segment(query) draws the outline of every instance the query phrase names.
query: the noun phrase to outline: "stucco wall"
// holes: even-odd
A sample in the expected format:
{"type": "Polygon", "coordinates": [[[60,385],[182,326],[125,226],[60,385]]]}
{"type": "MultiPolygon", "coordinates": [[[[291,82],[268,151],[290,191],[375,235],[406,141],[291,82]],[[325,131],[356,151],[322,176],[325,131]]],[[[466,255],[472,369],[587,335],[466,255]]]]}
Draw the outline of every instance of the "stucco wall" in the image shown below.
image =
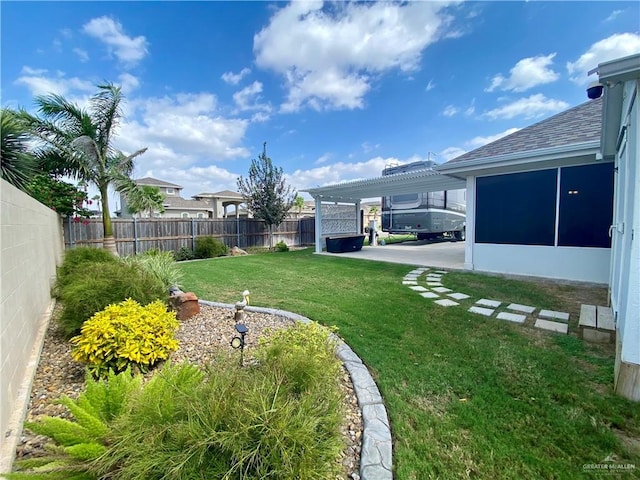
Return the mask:
{"type": "Polygon", "coordinates": [[[608,282],[610,265],[610,249],[602,248],[526,246],[514,245],[473,244],[473,269],[479,271],[510,274],[605,284],[608,282]]]}
{"type": "Polygon", "coordinates": [[[50,290],[52,281],[55,277],[56,267],[62,259],[64,245],[60,218],[56,213],[3,180],[0,180],[0,363],[0,433],[2,437],[0,453],[0,471],[6,468],[7,454],[11,456],[11,441],[20,427],[26,394],[30,386],[32,370],[39,354],[51,304],[50,290]]]}

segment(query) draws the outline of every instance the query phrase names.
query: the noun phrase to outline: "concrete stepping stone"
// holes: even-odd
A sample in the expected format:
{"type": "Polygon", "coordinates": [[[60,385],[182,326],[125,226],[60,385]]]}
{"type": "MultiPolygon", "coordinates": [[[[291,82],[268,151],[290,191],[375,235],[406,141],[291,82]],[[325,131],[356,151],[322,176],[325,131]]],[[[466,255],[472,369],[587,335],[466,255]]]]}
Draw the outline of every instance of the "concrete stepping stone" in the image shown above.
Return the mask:
{"type": "Polygon", "coordinates": [[[409,280],[405,280],[401,283],[404,285],[417,285],[418,283],[417,281],[409,280]]]}
{"type": "Polygon", "coordinates": [[[494,309],[478,307],[476,306],[472,306],[468,311],[472,313],[474,313],[489,317],[493,314],[495,310],[494,309]]]}
{"type": "Polygon", "coordinates": [[[403,279],[408,280],[414,280],[420,277],[420,275],[405,275],[403,278],[403,279]]]}
{"type": "Polygon", "coordinates": [[[445,274],[449,273],[447,271],[439,270],[435,270],[434,273],[441,274],[445,274]]]}
{"type": "Polygon", "coordinates": [[[418,275],[418,276],[422,274],[425,271],[421,270],[414,270],[409,272],[409,275],[418,275]]]}
{"type": "Polygon", "coordinates": [[[517,314],[505,312],[502,312],[497,315],[497,319],[505,320],[516,323],[524,323],[526,319],[526,315],[517,314]]]}
{"type": "Polygon", "coordinates": [[[481,299],[475,302],[475,304],[483,306],[496,308],[500,306],[502,302],[488,299],[481,299]]]}
{"type": "Polygon", "coordinates": [[[433,303],[446,307],[459,305],[460,304],[456,302],[448,299],[440,299],[442,300],[437,300],[433,303]]]}
{"type": "Polygon", "coordinates": [[[463,300],[469,298],[470,298],[470,296],[462,293],[452,293],[446,295],[456,300],[463,300]]]}
{"type": "Polygon", "coordinates": [[[436,280],[440,281],[442,278],[441,276],[429,275],[427,275],[426,278],[428,280],[436,280]]]}
{"type": "Polygon", "coordinates": [[[535,307],[528,306],[519,304],[511,303],[511,304],[507,306],[507,309],[513,310],[525,313],[529,313],[529,314],[535,311],[535,307]]]}
{"type": "Polygon", "coordinates": [[[409,288],[412,290],[420,292],[424,292],[428,291],[428,289],[422,286],[410,286],[409,288]]]}
{"type": "Polygon", "coordinates": [[[539,316],[545,318],[549,318],[564,321],[568,321],[569,319],[569,313],[549,310],[541,310],[539,314],[539,316]]]}
{"type": "Polygon", "coordinates": [[[568,324],[556,322],[548,320],[541,319],[537,319],[534,325],[534,327],[541,329],[559,333],[568,334],[568,324]]]}
{"type": "Polygon", "coordinates": [[[424,298],[428,298],[432,299],[441,297],[437,294],[432,292],[424,292],[419,294],[424,298]]]}
{"type": "Polygon", "coordinates": [[[445,293],[452,292],[452,290],[445,287],[434,287],[436,288],[432,288],[432,290],[438,293],[445,293]]]}
{"type": "Polygon", "coordinates": [[[433,282],[427,281],[426,284],[431,287],[441,287],[444,285],[440,282],[433,282]]]}

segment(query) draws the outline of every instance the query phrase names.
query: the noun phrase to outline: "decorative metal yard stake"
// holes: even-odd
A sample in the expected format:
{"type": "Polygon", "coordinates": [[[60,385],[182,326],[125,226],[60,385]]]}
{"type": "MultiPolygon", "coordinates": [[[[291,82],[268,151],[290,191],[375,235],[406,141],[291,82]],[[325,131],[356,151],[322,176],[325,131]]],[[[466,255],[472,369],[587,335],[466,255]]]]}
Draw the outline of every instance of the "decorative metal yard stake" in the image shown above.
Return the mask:
{"type": "Polygon", "coordinates": [[[249,298],[250,292],[246,289],[243,293],[243,301],[237,302],[235,306],[236,311],[234,317],[236,323],[235,328],[237,332],[240,336],[236,336],[232,338],[231,343],[232,348],[240,348],[240,366],[243,367],[243,354],[246,343],[245,337],[248,331],[248,329],[243,322],[244,318],[244,307],[249,304],[249,298]]]}
{"type": "Polygon", "coordinates": [[[240,336],[235,336],[231,341],[231,346],[234,348],[240,348],[240,366],[243,367],[243,355],[244,349],[246,342],[245,337],[249,329],[243,324],[237,324],[235,328],[237,332],[238,332],[240,336]]]}

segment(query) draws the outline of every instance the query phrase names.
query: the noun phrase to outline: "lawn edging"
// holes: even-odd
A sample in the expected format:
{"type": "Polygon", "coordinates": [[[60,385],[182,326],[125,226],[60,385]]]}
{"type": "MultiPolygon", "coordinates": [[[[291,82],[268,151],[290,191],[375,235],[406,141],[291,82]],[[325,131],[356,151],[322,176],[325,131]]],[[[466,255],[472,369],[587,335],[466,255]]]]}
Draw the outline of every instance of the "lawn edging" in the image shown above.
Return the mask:
{"type": "MultiPolygon", "coordinates": [[[[366,366],[354,351],[341,339],[337,335],[331,334],[337,341],[336,354],[343,363],[350,375],[362,414],[363,422],[362,444],[360,460],[360,480],[389,480],[393,479],[392,470],[392,440],[387,412],[380,392],[366,366]]],[[[298,322],[309,323],[310,319],[296,313],[277,309],[252,306],[245,306],[245,311],[281,316],[298,322]]],[[[199,304],[221,308],[235,309],[235,305],[204,300],[199,300],[199,304]]]]}

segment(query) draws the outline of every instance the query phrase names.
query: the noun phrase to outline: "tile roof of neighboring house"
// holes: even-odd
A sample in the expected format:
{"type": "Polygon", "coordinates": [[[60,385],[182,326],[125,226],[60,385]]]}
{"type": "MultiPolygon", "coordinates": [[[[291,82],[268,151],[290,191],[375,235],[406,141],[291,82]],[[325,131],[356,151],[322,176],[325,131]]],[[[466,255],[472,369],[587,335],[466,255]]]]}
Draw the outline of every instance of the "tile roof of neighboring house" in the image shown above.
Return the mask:
{"type": "Polygon", "coordinates": [[[184,199],[180,197],[166,197],[163,202],[165,208],[176,209],[191,209],[208,210],[212,210],[212,205],[207,200],[202,200],[184,199]]]}
{"type": "Polygon", "coordinates": [[[161,180],[156,179],[151,177],[143,177],[145,178],[135,179],[135,183],[139,185],[145,185],[161,187],[178,188],[180,189],[183,188],[182,186],[161,180]]]}
{"type": "Polygon", "coordinates": [[[217,192],[213,193],[207,192],[199,193],[193,196],[194,198],[199,197],[223,198],[237,198],[241,199],[243,198],[240,193],[228,190],[224,190],[217,192]]]}
{"type": "Polygon", "coordinates": [[[602,98],[596,100],[592,100],[562,112],[481,147],[466,153],[449,161],[448,163],[493,157],[508,154],[581,143],[600,139],[602,116],[602,98]]]}

